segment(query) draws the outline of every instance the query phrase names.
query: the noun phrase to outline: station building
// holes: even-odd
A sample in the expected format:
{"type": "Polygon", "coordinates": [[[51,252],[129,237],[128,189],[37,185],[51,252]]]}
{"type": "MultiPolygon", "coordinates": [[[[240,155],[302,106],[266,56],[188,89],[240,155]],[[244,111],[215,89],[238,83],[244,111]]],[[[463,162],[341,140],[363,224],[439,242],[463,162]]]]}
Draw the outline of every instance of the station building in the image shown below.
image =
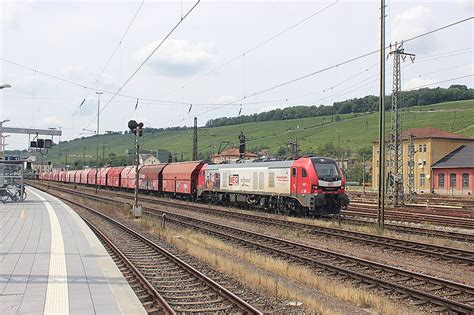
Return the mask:
{"type": "MultiPolygon", "coordinates": [[[[409,138],[413,135],[413,142],[415,150],[414,159],[415,164],[414,171],[414,188],[417,193],[429,193],[434,191],[433,166],[448,155],[464,146],[469,146],[474,145],[474,138],[464,136],[436,128],[428,127],[426,128],[415,128],[407,130],[402,133],[403,163],[403,176],[404,186],[407,187],[408,183],[408,163],[409,159],[408,152],[409,138]]],[[[372,185],[373,189],[378,189],[378,141],[373,143],[372,174],[372,185]]],[[[388,154],[387,155],[386,166],[388,166],[388,154]]],[[[388,174],[388,167],[386,167],[386,171],[388,174]]],[[[460,183],[461,178],[456,183],[460,183]]]]}
{"type": "Polygon", "coordinates": [[[472,195],[474,190],[474,145],[465,146],[463,145],[447,155],[432,166],[433,180],[433,189],[435,193],[443,194],[462,195],[472,195]]]}

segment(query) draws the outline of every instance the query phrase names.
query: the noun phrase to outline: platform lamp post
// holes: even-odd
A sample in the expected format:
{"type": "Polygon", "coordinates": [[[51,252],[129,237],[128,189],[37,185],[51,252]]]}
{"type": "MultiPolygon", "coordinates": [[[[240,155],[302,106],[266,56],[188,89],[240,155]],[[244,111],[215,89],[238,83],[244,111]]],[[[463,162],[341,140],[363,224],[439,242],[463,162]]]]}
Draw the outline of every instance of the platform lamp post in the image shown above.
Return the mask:
{"type": "Polygon", "coordinates": [[[132,207],[132,215],[136,218],[141,217],[142,207],[138,205],[138,196],[139,174],[139,145],[138,138],[142,136],[143,130],[143,123],[138,123],[134,120],[129,120],[128,125],[129,129],[134,133],[135,137],[135,183],[134,200],[134,204],[132,207]]]}
{"type": "Polygon", "coordinates": [[[4,140],[8,137],[10,137],[10,135],[4,135],[6,136],[1,135],[0,137],[2,138],[2,142],[1,144],[3,149],[1,150],[4,151],[5,151],[5,146],[9,145],[7,143],[6,145],[6,140],[4,140]]]}
{"type": "Polygon", "coordinates": [[[98,189],[98,181],[99,161],[99,135],[100,109],[100,95],[104,93],[102,92],[97,91],[96,93],[98,96],[97,115],[97,129],[96,136],[97,144],[96,142],[97,147],[96,156],[96,164],[95,183],[95,192],[97,195],[98,189]]]}
{"type": "MultiPolygon", "coordinates": [[[[2,147],[1,153],[0,155],[0,159],[3,159],[4,157],[4,144],[5,138],[3,135],[3,130],[2,128],[4,123],[11,121],[8,119],[4,119],[6,120],[0,121],[0,137],[2,137],[2,143],[0,143],[2,147]]],[[[4,86],[6,85],[1,85],[4,86]]]]}

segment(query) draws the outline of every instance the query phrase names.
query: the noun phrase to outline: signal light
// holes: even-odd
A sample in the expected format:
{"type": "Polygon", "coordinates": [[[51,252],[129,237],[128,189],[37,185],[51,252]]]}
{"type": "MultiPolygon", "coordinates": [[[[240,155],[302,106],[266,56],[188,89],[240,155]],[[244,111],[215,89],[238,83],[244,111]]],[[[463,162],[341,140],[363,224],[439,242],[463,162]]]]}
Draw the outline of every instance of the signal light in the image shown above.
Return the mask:
{"type": "Polygon", "coordinates": [[[138,135],[140,138],[143,134],[142,127],[143,129],[144,124],[140,122],[141,123],[137,123],[135,120],[131,120],[128,122],[128,126],[131,131],[136,135],[138,130],[138,135]]]}
{"type": "Polygon", "coordinates": [[[50,139],[44,139],[44,148],[49,149],[53,148],[52,147],[52,140],[50,139]]]}

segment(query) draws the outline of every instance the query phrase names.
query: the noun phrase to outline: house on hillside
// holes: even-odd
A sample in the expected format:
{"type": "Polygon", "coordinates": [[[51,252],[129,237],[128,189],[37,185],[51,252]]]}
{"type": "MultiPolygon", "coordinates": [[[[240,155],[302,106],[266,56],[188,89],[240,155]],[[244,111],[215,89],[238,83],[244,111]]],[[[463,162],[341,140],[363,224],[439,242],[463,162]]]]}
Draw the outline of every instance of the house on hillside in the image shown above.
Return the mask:
{"type": "Polygon", "coordinates": [[[432,166],[433,180],[433,189],[435,193],[443,194],[462,195],[472,195],[474,190],[474,144],[467,146],[461,146],[444,157],[432,166]]]}
{"type": "Polygon", "coordinates": [[[152,154],[139,154],[139,164],[142,165],[150,165],[162,163],[152,154]]]}
{"type": "MultiPolygon", "coordinates": [[[[212,162],[216,164],[223,163],[229,163],[236,162],[239,158],[240,157],[239,150],[238,148],[229,148],[224,150],[219,154],[214,154],[212,157],[212,162]]],[[[254,160],[257,158],[257,154],[249,152],[245,152],[245,160],[254,160]]]]}
{"type": "MultiPolygon", "coordinates": [[[[403,181],[405,189],[408,184],[408,148],[410,135],[412,136],[415,150],[414,159],[415,164],[414,171],[414,188],[417,193],[429,193],[433,190],[432,171],[432,166],[450,153],[462,146],[474,145],[474,138],[464,136],[439,129],[430,127],[424,128],[415,128],[407,130],[402,133],[403,167],[403,181]]],[[[372,176],[372,185],[373,189],[378,189],[378,141],[373,143],[372,176]]],[[[386,155],[386,171],[388,174],[388,154],[386,155]]]]}

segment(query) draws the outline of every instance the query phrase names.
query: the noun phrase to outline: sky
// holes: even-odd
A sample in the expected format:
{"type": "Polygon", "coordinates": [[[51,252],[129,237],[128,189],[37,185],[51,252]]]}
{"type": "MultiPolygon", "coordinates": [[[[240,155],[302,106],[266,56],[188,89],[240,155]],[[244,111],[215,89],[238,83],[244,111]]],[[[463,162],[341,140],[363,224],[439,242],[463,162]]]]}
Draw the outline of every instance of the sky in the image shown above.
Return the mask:
{"type": "MultiPolygon", "coordinates": [[[[4,126],[35,128],[60,128],[64,132],[61,141],[90,135],[96,130],[98,91],[104,92],[100,97],[100,132],[126,130],[130,118],[143,122],[146,127],[190,126],[195,115],[201,127],[209,119],[225,116],[247,115],[277,108],[300,105],[330,105],[334,102],[378,93],[378,53],[341,65],[346,61],[378,49],[380,44],[380,1],[201,1],[141,67],[142,63],[196,2],[190,1],[80,1],[0,0],[0,84],[11,84],[12,88],[0,90],[0,120],[11,119],[4,126]],[[279,85],[312,73],[316,74],[288,84],[279,85]]],[[[404,44],[405,51],[416,54],[416,61],[405,60],[402,70],[402,90],[463,84],[473,87],[473,19],[466,22],[404,44]]],[[[402,1],[386,0],[386,40],[387,46],[474,15],[472,1],[451,0],[441,1],[402,1]]],[[[22,135],[10,135],[6,149],[27,149],[29,137],[22,135]]],[[[389,56],[386,65],[387,80],[386,90],[388,95],[391,89],[392,60],[389,56]]]]}

